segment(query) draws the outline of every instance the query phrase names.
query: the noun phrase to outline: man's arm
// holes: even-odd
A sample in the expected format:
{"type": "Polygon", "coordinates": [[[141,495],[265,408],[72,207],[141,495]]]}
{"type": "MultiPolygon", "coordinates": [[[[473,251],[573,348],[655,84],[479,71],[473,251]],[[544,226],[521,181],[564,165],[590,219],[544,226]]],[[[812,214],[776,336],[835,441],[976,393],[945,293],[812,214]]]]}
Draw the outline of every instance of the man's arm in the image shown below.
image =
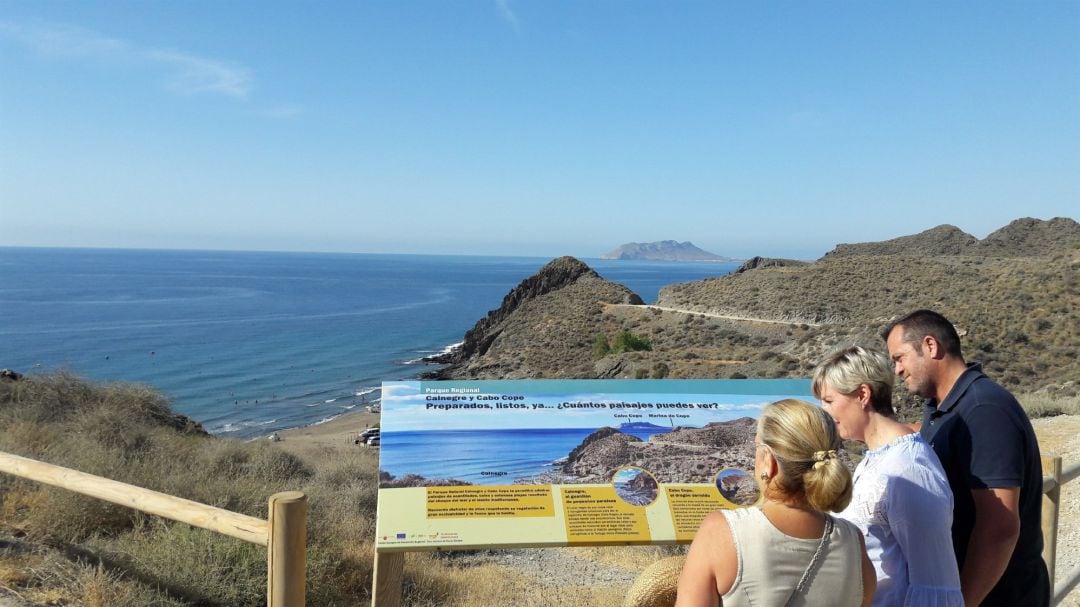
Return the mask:
{"type": "Polygon", "coordinates": [[[972,489],[975,512],[975,519],[963,569],[960,573],[962,591],[966,606],[978,606],[996,584],[1007,567],[1019,536],[1020,527],[1019,514],[1020,487],[972,489]]]}

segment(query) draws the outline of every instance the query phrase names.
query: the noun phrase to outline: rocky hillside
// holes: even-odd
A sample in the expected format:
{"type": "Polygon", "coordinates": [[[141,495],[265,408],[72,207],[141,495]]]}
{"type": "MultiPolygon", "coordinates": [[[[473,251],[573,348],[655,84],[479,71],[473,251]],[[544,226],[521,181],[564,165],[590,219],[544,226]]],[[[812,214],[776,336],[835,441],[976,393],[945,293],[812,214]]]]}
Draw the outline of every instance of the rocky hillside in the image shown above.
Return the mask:
{"type": "Polygon", "coordinates": [[[917,234],[879,242],[852,244],[841,244],[825,255],[826,258],[873,255],[901,255],[927,257],[945,256],[1028,257],[1052,255],[1070,249],[1080,240],[1080,224],[1070,218],[1056,218],[1044,221],[1032,218],[1020,218],[980,240],[952,225],[941,225],[917,234]]]}
{"type": "Polygon", "coordinates": [[[873,255],[916,255],[925,256],[958,255],[977,244],[979,240],[952,225],[941,225],[914,235],[905,236],[881,242],[876,242],[853,244],[840,244],[827,254],[826,258],[873,255]]]}
{"type": "Polygon", "coordinates": [[[762,258],[725,277],[664,287],[655,306],[645,306],[629,292],[579,268],[577,260],[560,262],[578,267],[577,278],[560,288],[496,311],[477,324],[476,333],[440,377],[721,378],[807,377],[817,361],[835,349],[856,343],[881,345],[876,331],[893,316],[924,306],[939,310],[959,326],[967,359],[981,362],[989,375],[1018,392],[1039,391],[1072,395],[1079,391],[1080,365],[1075,353],[1080,345],[1080,224],[1070,218],[1048,220],[1018,219],[980,241],[949,225],[880,243],[841,245],[813,264],[762,258]],[[591,346],[600,335],[609,340],[625,332],[647,341],[650,349],[603,352],[594,357],[591,346]]]}
{"type": "Polygon", "coordinates": [[[975,250],[980,254],[988,256],[1009,257],[1052,256],[1059,252],[1071,250],[1075,251],[1080,237],[1078,223],[1070,218],[1056,218],[1046,221],[1029,218],[1021,218],[990,234],[975,246],[975,250]]]}
{"type": "Polygon", "coordinates": [[[591,434],[571,452],[561,466],[562,472],[570,477],[566,482],[608,482],[618,469],[627,466],[636,466],[649,471],[660,482],[712,482],[717,471],[727,468],[753,469],[753,440],[756,424],[753,418],[746,417],[730,421],[711,423],[702,428],[678,427],[667,433],[653,435],[648,442],[610,428],[602,428],[591,434]]]}
{"type": "Polygon", "coordinates": [[[755,256],[745,262],[732,273],[737,274],[760,268],[775,267],[798,267],[808,265],[806,261],[778,258],[771,258],[755,256]]]}
{"type": "Polygon", "coordinates": [[[430,379],[472,378],[505,379],[551,377],[591,377],[593,364],[590,347],[600,328],[604,304],[642,305],[641,298],[621,285],[605,280],[585,264],[573,257],[560,257],[547,264],[534,275],[524,280],[507,294],[499,308],[490,312],[465,334],[463,345],[446,355],[429,358],[428,362],[449,365],[424,377],[430,379]]]}
{"type": "Polygon", "coordinates": [[[1019,219],[981,241],[965,239],[960,231],[944,226],[917,235],[879,243],[840,246],[815,263],[801,267],[768,267],[700,282],[670,286],[661,291],[656,305],[717,315],[750,316],[765,320],[792,323],[781,341],[768,350],[780,359],[797,361],[794,373],[806,373],[804,362],[820,359],[829,349],[858,341],[878,345],[877,329],[895,315],[921,307],[938,309],[959,327],[968,359],[982,362],[989,374],[1011,387],[1027,390],[1050,388],[1080,378],[1080,366],[1072,354],[1080,343],[1080,223],[1061,218],[1048,221],[1019,219]]]}
{"type": "Polygon", "coordinates": [[[622,245],[610,252],[601,256],[601,259],[620,260],[690,261],[732,261],[732,259],[717,255],[703,250],[697,247],[690,242],[679,242],[671,240],[646,243],[630,243],[622,245]]]}

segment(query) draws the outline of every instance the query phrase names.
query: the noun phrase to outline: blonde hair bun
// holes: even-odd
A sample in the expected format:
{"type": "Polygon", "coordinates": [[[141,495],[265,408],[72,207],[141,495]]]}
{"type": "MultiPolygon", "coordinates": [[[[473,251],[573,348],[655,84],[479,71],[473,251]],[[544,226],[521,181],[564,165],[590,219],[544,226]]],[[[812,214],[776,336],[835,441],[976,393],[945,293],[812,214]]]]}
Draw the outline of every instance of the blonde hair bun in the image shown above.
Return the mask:
{"type": "Polygon", "coordinates": [[[787,496],[804,498],[811,507],[817,510],[837,512],[844,509],[850,501],[852,490],[851,473],[838,457],[841,441],[832,418],[817,406],[796,399],[785,399],[765,406],[758,423],[759,440],[769,446],[782,473],[776,487],[787,496]]]}

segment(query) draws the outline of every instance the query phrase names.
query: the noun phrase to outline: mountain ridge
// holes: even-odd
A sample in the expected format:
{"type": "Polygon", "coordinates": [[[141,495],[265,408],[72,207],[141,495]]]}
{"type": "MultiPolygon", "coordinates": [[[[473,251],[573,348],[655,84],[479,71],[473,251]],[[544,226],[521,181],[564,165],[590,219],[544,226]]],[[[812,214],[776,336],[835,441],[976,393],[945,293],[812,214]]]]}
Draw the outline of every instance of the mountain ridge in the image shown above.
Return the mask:
{"type": "Polygon", "coordinates": [[[849,244],[840,244],[824,255],[821,259],[862,255],[907,255],[930,256],[983,255],[1006,257],[1020,257],[1049,254],[1080,240],[1080,223],[1070,218],[1058,217],[1047,220],[1024,217],[1012,221],[981,240],[952,225],[942,224],[921,232],[884,241],[849,244]]]}

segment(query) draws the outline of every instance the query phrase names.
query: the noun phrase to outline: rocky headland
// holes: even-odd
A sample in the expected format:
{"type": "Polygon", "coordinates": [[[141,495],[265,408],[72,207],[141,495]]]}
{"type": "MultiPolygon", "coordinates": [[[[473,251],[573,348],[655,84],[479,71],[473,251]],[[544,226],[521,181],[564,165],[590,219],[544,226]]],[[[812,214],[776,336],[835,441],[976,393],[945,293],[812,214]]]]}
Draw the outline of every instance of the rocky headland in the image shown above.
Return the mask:
{"type": "Polygon", "coordinates": [[[718,472],[726,468],[753,469],[752,445],[756,422],[752,418],[744,417],[732,421],[711,423],[701,428],[677,427],[668,432],[654,435],[647,441],[609,427],[598,429],[583,440],[581,444],[571,451],[559,467],[566,477],[562,482],[591,483],[608,483],[618,470],[626,466],[634,466],[649,471],[656,481],[663,483],[711,483],[718,472]]]}
{"type": "Polygon", "coordinates": [[[445,355],[429,358],[427,362],[449,365],[439,370],[423,374],[423,379],[513,379],[547,377],[592,377],[591,342],[601,321],[606,304],[641,305],[642,299],[626,287],[603,279],[583,262],[571,257],[560,257],[550,262],[534,275],[524,280],[505,296],[500,307],[491,311],[465,334],[462,345],[445,355]]]}

